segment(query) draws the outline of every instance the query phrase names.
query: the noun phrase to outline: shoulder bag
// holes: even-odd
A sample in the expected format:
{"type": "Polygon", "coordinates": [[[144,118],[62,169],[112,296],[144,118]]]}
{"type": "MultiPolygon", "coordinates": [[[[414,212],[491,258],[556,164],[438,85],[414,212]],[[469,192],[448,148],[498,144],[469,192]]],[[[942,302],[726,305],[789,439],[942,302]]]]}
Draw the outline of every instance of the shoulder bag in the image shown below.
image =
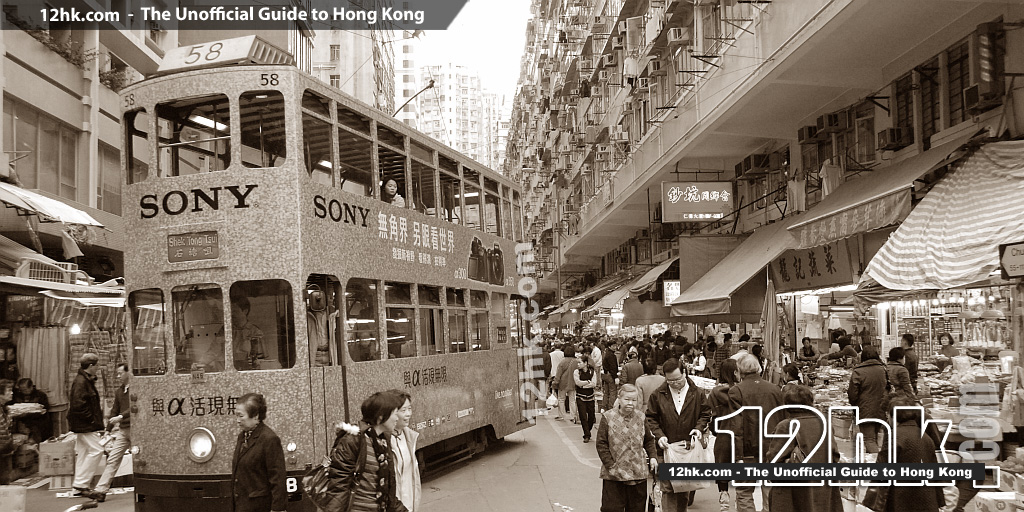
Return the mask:
{"type": "Polygon", "coordinates": [[[321,464],[309,470],[302,478],[302,486],[303,490],[313,504],[320,510],[331,512],[347,512],[351,509],[353,494],[358,480],[365,466],[367,441],[364,432],[359,432],[360,439],[355,468],[353,473],[345,484],[345,488],[341,496],[331,494],[331,479],[329,473],[331,458],[326,456],[321,464]]]}

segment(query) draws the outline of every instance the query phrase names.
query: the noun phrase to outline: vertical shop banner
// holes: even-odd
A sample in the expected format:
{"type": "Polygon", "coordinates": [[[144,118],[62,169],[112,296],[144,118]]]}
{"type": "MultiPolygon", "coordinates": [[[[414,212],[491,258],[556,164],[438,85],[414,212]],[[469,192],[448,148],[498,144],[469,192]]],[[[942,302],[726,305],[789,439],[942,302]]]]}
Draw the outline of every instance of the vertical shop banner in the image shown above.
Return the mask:
{"type": "Polygon", "coordinates": [[[853,282],[852,266],[846,242],[841,240],[827,244],[804,249],[786,251],[769,265],[772,272],[772,278],[778,293],[802,290],[808,290],[849,284],[853,282]]]}
{"type": "Polygon", "coordinates": [[[733,211],[733,184],[729,182],[663,182],[661,198],[663,222],[682,222],[707,221],[721,219],[733,211]]]}

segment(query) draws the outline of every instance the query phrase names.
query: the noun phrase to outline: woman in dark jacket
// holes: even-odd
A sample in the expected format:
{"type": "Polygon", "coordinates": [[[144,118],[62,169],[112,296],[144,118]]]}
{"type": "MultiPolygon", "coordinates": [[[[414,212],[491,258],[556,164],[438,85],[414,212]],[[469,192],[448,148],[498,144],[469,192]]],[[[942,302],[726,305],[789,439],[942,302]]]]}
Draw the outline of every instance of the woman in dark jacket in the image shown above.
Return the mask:
{"type": "Polygon", "coordinates": [[[232,462],[232,491],[234,512],[254,512],[285,511],[287,500],[285,488],[286,474],[285,463],[281,441],[274,431],[264,424],[267,410],[265,398],[261,394],[249,393],[239,398],[235,411],[241,431],[238,436],[232,462]]]}
{"type": "MultiPolygon", "coordinates": [[[[729,389],[739,381],[737,370],[737,361],[733,359],[726,359],[721,364],[719,371],[718,385],[710,392],[710,402],[712,410],[712,419],[710,423],[714,432],[718,436],[718,418],[732,414],[734,410],[728,396],[729,389]]],[[[715,462],[720,464],[733,463],[732,456],[732,444],[724,441],[730,438],[726,436],[716,437],[714,448],[715,462]]],[[[720,493],[719,500],[720,505],[726,507],[730,505],[730,496],[728,490],[730,480],[718,480],[717,485],[720,493]]],[[[721,428],[727,430],[734,430],[729,421],[722,421],[721,428]]]]}
{"type": "Polygon", "coordinates": [[[397,497],[397,486],[390,441],[399,420],[399,410],[404,404],[403,399],[394,393],[378,392],[365,399],[361,406],[363,419],[359,426],[344,424],[338,426],[338,433],[331,454],[331,462],[328,471],[330,482],[330,502],[323,512],[407,512],[408,510],[397,497]]]}
{"type": "MultiPolygon", "coordinates": [[[[789,443],[789,437],[773,437],[770,441],[767,461],[778,460],[779,463],[787,463],[798,445],[802,454],[807,455],[823,437],[823,430],[827,427],[819,415],[809,410],[795,409],[787,411],[788,419],[778,423],[774,432],[777,436],[788,436],[793,430],[798,428],[795,443],[789,443]]],[[[770,487],[768,510],[794,512],[839,512],[843,510],[839,487],[820,485],[820,482],[809,482],[809,486],[784,486],[770,487]]],[[[797,384],[789,384],[783,390],[783,400],[786,405],[799,405],[813,407],[814,395],[810,388],[797,384]]],[[[798,462],[811,463],[830,463],[828,453],[829,443],[822,443],[818,451],[798,462]]],[[[833,460],[838,460],[838,455],[834,455],[833,460]]]]}
{"type": "MultiPolygon", "coordinates": [[[[893,423],[896,441],[895,463],[937,463],[936,446],[931,436],[927,434],[922,435],[920,425],[920,412],[913,410],[900,410],[893,423]]],[[[892,486],[888,488],[889,495],[886,504],[886,512],[937,512],[944,504],[943,487],[919,485],[912,486],[892,486]]],[[[892,406],[912,407],[918,405],[914,398],[904,395],[896,395],[891,402],[892,406]]],[[[888,463],[887,439],[883,444],[883,448],[878,458],[879,463],[888,463]]]]}
{"type": "MultiPolygon", "coordinates": [[[[862,362],[852,370],[848,390],[848,397],[850,405],[858,407],[860,420],[871,418],[885,421],[886,416],[884,400],[887,395],[887,376],[886,369],[879,357],[878,348],[868,345],[863,348],[862,357],[862,362]]],[[[877,441],[878,425],[869,423],[859,425],[860,430],[864,437],[864,448],[869,453],[878,453],[879,449],[877,441]]]]}

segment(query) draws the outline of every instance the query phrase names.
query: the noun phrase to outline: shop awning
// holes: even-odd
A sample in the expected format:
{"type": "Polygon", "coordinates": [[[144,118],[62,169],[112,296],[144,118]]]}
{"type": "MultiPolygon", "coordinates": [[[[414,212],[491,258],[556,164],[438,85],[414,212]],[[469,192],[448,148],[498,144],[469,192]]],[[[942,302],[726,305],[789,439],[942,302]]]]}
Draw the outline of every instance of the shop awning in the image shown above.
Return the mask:
{"type": "Polygon", "coordinates": [[[730,315],[743,317],[744,322],[752,318],[760,318],[767,279],[767,265],[785,251],[796,246],[797,241],[788,228],[793,224],[793,219],[784,219],[756,230],[734,250],[672,302],[672,312],[674,316],[689,317],[702,317],[708,315],[730,315]]]}
{"type": "Polygon", "coordinates": [[[868,264],[860,282],[870,284],[869,278],[890,290],[914,290],[947,289],[966,285],[987,278],[991,272],[999,268],[998,245],[1024,241],[1024,141],[988,143],[956,165],[919,203],[868,264]]]}
{"type": "Polygon", "coordinates": [[[680,258],[674,257],[665,261],[648,271],[635,281],[629,288],[629,293],[634,296],[649,292],[657,286],[657,281],[664,272],[674,263],[680,258]]]}
{"type": "Polygon", "coordinates": [[[54,290],[64,292],[77,293],[115,295],[124,295],[124,290],[122,287],[114,288],[109,287],[71,284],[54,282],[41,280],[11,276],[0,276],[0,283],[10,284],[33,288],[54,290]]]}
{"type": "Polygon", "coordinates": [[[584,292],[568,299],[557,309],[549,314],[561,314],[573,308],[577,308],[582,306],[586,300],[597,295],[617,288],[629,282],[635,276],[628,274],[621,274],[613,277],[588,289],[584,292]]]}
{"type": "Polygon", "coordinates": [[[864,176],[846,182],[803,215],[800,221],[789,228],[795,235],[799,243],[797,250],[822,245],[860,233],[877,229],[896,223],[906,217],[911,208],[911,194],[913,183],[927,173],[962,157],[965,153],[959,150],[970,137],[963,137],[888,167],[866,171],[864,176]]]}
{"type": "Polygon", "coordinates": [[[0,201],[8,207],[14,208],[24,215],[36,215],[41,222],[57,222],[102,227],[104,226],[87,213],[57,200],[47,197],[35,192],[9,184],[0,182],[0,201]]]}
{"type": "Polygon", "coordinates": [[[586,309],[585,311],[595,311],[599,309],[613,309],[618,303],[626,298],[630,294],[630,290],[640,278],[626,282],[612,290],[586,309]]]}

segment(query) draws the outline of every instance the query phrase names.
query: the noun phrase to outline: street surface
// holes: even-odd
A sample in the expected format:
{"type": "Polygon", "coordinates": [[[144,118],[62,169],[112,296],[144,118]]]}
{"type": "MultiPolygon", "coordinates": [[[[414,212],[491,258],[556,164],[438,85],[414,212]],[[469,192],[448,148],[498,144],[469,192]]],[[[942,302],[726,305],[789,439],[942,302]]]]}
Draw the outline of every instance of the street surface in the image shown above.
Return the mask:
{"type": "MultiPolygon", "coordinates": [[[[595,443],[583,444],[581,427],[569,421],[558,421],[542,415],[535,426],[509,436],[503,442],[489,447],[486,452],[446,470],[422,483],[422,512],[547,512],[593,512],[599,510],[601,494],[600,465],[595,443]]],[[[55,497],[59,491],[51,491],[44,487],[29,490],[26,510],[30,512],[60,512],[87,500],[55,497]]],[[[96,510],[106,512],[130,512],[134,509],[133,494],[127,493],[118,495],[110,494],[96,510]]],[[[718,489],[713,486],[697,492],[692,511],[718,512],[718,489]]]]}

